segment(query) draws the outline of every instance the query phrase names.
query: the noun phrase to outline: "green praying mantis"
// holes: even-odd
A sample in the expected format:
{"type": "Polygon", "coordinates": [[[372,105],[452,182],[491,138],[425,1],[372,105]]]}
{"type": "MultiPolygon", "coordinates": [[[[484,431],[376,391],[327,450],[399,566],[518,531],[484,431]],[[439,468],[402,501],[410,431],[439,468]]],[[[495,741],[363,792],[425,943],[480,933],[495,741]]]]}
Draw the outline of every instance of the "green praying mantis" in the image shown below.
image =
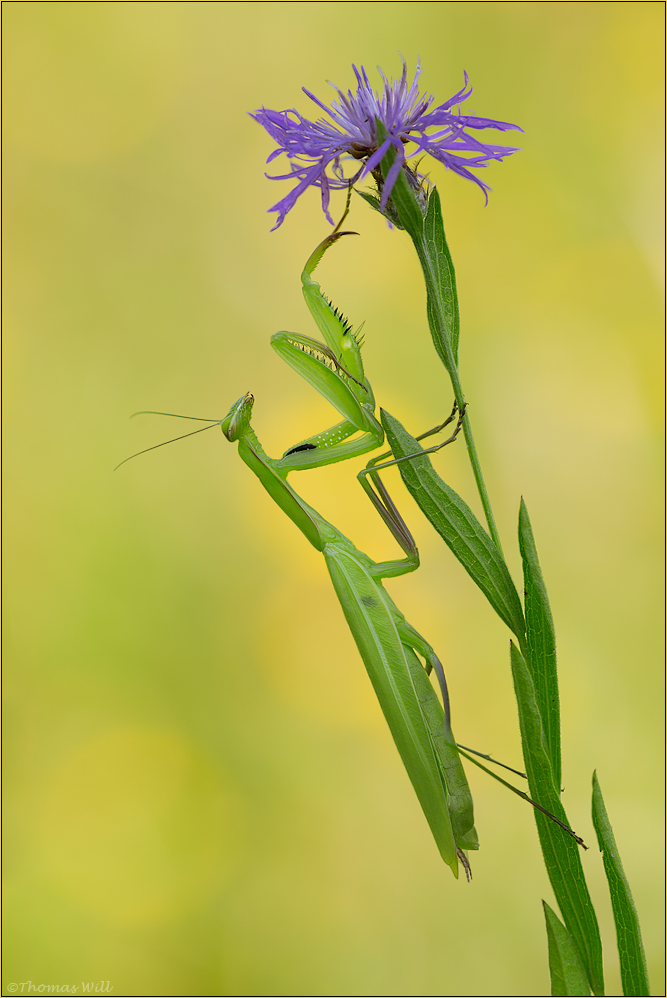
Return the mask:
{"type": "MultiPolygon", "coordinates": [[[[382,580],[414,571],[420,565],[416,544],[380,478],[378,470],[394,461],[377,465],[386,455],[373,459],[357,478],[406,555],[402,559],[377,563],[306,503],[287,482],[289,472],[320,467],[367,453],[383,445],[384,431],[375,414],[375,400],[361,360],[361,327],[356,332],[323,293],[311,275],[326,251],[346,233],[340,230],[348,209],[333,232],[319,244],[308,260],[301,276],[304,299],[325,341],[283,331],[275,334],[270,341],[277,353],[339,411],[343,419],[338,424],[293,446],[279,460],[267,456],[250,423],[254,399],[249,393],[236,400],[223,420],[211,421],[195,434],[219,424],[228,441],[238,443],[239,453],[273,499],[317,549],[323,553],[337,595],[397,747],[442,857],[457,878],[461,864],[470,879],[470,867],[465,851],[478,849],[471,794],[450,724],[449,700],[443,668],[431,645],[405,619],[383,586],[382,580]],[[442,691],[442,706],[427,675],[434,669],[442,691]]],[[[438,431],[455,419],[456,408],[443,424],[422,437],[438,431]]],[[[460,417],[453,434],[435,450],[454,440],[460,427],[460,417]]]]}
{"type": "MultiPolygon", "coordinates": [[[[406,619],[382,585],[382,580],[413,572],[420,564],[415,541],[380,478],[379,470],[418,455],[386,461],[391,452],[372,459],[356,477],[403,551],[405,558],[376,563],[299,496],[286,480],[289,472],[321,467],[364,454],[383,445],[385,431],[375,415],[375,399],[361,359],[362,336],[327,299],[311,275],[327,250],[348,233],[340,230],[348,209],[336,227],[317,247],[308,260],[301,275],[304,300],[325,341],[281,330],[270,339],[274,349],[289,365],[337,409],[343,419],[335,425],[294,445],[279,458],[268,457],[251,425],[254,397],[249,393],[236,400],[223,420],[202,420],[210,424],[195,433],[220,425],[227,441],[237,442],[240,456],[275,501],[325,559],[334,588],[402,760],[444,862],[458,879],[460,864],[469,880],[472,874],[466,852],[479,849],[471,794],[460,754],[539,809],[539,805],[458,748],[451,727],[449,698],[443,667],[432,647],[406,619]],[[435,671],[442,697],[441,705],[428,676],[435,671]]],[[[420,455],[438,450],[456,440],[464,415],[455,405],[447,420],[415,439],[420,440],[455,422],[453,433],[442,442],[420,451],[420,455]]]]}
{"type": "MultiPolygon", "coordinates": [[[[250,423],[254,398],[249,393],[236,401],[220,425],[227,440],[238,442],[239,453],[270,495],[318,551],[323,553],[337,596],[368,673],[384,715],[442,857],[457,878],[460,863],[469,878],[471,869],[465,851],[478,849],[471,794],[451,728],[448,695],[443,668],[431,645],[408,623],[383,586],[382,580],[414,571],[420,563],[416,545],[379,476],[377,465],[383,458],[375,458],[357,477],[402,549],[406,557],[381,563],[373,560],[301,498],[287,482],[289,472],[324,466],[378,449],[385,436],[375,414],[374,397],[362,364],[360,329],[355,332],[312,279],[312,273],[326,251],[344,234],[339,226],[313,252],[302,273],[303,295],[325,343],[295,333],[277,332],[270,341],[278,354],[339,411],[343,419],[338,424],[297,444],[277,460],[266,455],[250,423]],[[427,675],[434,669],[444,698],[442,706],[427,675]]],[[[460,418],[452,435],[441,446],[453,440],[460,427],[460,418]]],[[[454,420],[455,412],[441,426],[454,420]]]]}

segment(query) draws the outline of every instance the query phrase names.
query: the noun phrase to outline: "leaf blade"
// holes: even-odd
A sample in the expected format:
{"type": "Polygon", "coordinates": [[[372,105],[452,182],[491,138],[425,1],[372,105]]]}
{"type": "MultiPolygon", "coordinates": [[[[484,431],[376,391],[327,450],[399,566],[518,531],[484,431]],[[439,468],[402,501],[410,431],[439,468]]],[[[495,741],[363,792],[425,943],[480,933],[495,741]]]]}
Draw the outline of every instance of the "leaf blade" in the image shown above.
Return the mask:
{"type": "MultiPolygon", "coordinates": [[[[546,870],[565,924],[576,945],[594,995],[604,995],[601,942],[598,923],[586,883],[578,847],[571,836],[539,811],[533,810],[546,870]]],[[[533,681],[525,661],[518,648],[511,641],[511,664],[518,709],[524,759],[531,797],[552,814],[569,826],[569,822],[553,779],[553,772],[547,750],[533,681]]]]}
{"type": "Polygon", "coordinates": [[[445,235],[441,209],[441,203],[437,188],[433,186],[429,197],[423,232],[423,244],[420,256],[426,280],[428,300],[429,325],[435,342],[436,336],[434,328],[442,331],[449,339],[453,361],[457,363],[459,335],[459,310],[454,265],[445,235]]]}
{"type": "MultiPolygon", "coordinates": [[[[442,480],[433,468],[428,454],[409,461],[402,461],[398,465],[403,481],[417,503],[453,553],[490,602],[494,609],[516,636],[523,648],[525,641],[525,625],[519,597],[502,555],[464,500],[442,480]]],[[[382,409],[381,418],[388,442],[396,458],[417,454],[424,449],[405,429],[399,421],[382,409]]]]}
{"type": "Polygon", "coordinates": [[[553,770],[556,788],[560,788],[561,782],[560,713],[556,655],[555,631],[547,592],[541,570],[527,508],[522,497],[519,516],[519,544],[523,563],[528,662],[534,683],[549,755],[553,770]]]}
{"type": "Polygon", "coordinates": [[[551,981],[551,994],[555,996],[583,996],[590,995],[590,988],[584,967],[571,935],[547,903],[543,901],[543,906],[547,931],[549,962],[551,981]]]}
{"type": "Polygon", "coordinates": [[[593,772],[592,816],[609,888],[616,931],[623,991],[625,996],[642,996],[650,994],[646,961],[639,920],[628,881],[625,874],[606,809],[596,772],[593,772]]]}

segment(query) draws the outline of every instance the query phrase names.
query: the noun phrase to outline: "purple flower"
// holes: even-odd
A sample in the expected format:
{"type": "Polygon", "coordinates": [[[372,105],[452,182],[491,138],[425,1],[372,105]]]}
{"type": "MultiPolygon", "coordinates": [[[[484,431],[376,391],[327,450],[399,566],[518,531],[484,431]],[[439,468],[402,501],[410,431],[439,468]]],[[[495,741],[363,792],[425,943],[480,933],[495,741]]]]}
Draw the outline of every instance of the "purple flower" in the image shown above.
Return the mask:
{"type": "Polygon", "coordinates": [[[418,80],[422,70],[419,63],[411,86],[407,85],[407,67],[404,61],[401,80],[387,79],[379,69],[384,85],[379,95],[372,89],[364,69],[353,66],[358,86],[355,94],[350,89],[346,95],[335,87],[339,97],[329,108],[303,87],[305,93],[332,119],[308,120],[294,109],[279,111],[262,108],[250,115],[265,128],[277,144],[266,163],[285,153],[289,161],[289,171],[269,179],[298,181],[292,191],[269,210],[279,213],[274,229],[279,227],[301,194],[310,186],[321,188],[323,212],[333,225],[328,209],[331,190],[345,188],[376,170],[390,147],[396,150],[395,160],[382,186],[381,205],[383,211],[399,173],[411,157],[427,153],[453,171],[477,184],[484,191],[487,202],[489,187],[470,171],[515,152],[517,148],[484,143],[468,130],[490,129],[523,131],[517,125],[459,113],[461,104],[473,93],[464,72],[464,87],[447,101],[431,110],[433,96],[418,93],[418,80]],[[349,177],[345,176],[341,158],[364,163],[349,177]],[[386,139],[378,145],[376,118],[382,123],[387,133],[386,139]],[[414,144],[410,151],[405,150],[408,143],[414,144]]]}

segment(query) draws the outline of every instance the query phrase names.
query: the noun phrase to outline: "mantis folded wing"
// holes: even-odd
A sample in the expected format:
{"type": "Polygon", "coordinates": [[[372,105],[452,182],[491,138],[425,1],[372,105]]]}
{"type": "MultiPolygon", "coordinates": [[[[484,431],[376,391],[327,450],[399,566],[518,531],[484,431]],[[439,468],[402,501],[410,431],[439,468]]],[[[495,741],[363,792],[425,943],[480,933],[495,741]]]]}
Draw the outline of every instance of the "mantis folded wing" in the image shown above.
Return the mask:
{"type": "Polygon", "coordinates": [[[290,365],[338,409],[344,421],[294,446],[279,459],[272,459],[265,453],[250,423],[254,398],[249,393],[236,401],[220,425],[227,439],[239,443],[239,453],[272,497],[324,557],[332,582],[395,742],[444,861],[458,878],[460,860],[468,877],[470,869],[464,850],[478,848],[471,795],[450,725],[447,689],[442,667],[431,645],[407,622],[383,586],[382,579],[412,572],[419,566],[419,556],[411,534],[396,509],[371,462],[361,482],[406,554],[404,559],[376,563],[301,498],[286,481],[289,471],[318,467],[368,452],[383,442],[383,431],[374,414],[374,398],[361,361],[360,337],[324,296],[311,274],[326,250],[343,234],[338,227],[312,254],[301,277],[306,302],[327,343],[290,333],[277,333],[271,340],[275,349],[290,365]],[[435,668],[444,700],[442,707],[427,676],[435,668]]]}

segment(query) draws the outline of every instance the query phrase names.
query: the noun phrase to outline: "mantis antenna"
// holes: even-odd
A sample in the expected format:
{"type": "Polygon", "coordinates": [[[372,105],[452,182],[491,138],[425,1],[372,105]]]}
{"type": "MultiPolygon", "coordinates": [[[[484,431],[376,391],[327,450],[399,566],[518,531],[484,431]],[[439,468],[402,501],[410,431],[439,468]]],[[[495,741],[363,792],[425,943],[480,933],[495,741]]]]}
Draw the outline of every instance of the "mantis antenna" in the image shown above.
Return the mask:
{"type": "MultiPolygon", "coordinates": [[[[529,803],[551,820],[557,824],[573,838],[585,851],[588,847],[580,836],[579,836],[566,824],[523,792],[494,773],[471,756],[458,745],[459,751],[462,756],[529,803]]],[[[483,758],[485,757],[480,753],[475,753],[483,758]]],[[[499,765],[505,765],[501,763],[495,763],[499,765]]]]}
{"type": "Polygon", "coordinates": [[[525,779],[528,779],[526,773],[517,770],[493,758],[491,755],[483,753],[458,743],[457,744],[458,748],[470,752],[475,755],[488,761],[495,765],[499,766],[525,779]]]}
{"type": "Polygon", "coordinates": [[[207,419],[202,417],[197,417],[151,410],[143,410],[131,414],[130,419],[143,414],[153,414],[178,418],[181,418],[202,421],[209,423],[213,423],[220,422],[220,420],[207,419]]]}
{"type": "Polygon", "coordinates": [[[124,459],[113,469],[115,471],[130,460],[148,452],[166,445],[202,432],[208,429],[221,424],[222,420],[206,420],[200,417],[195,417],[150,410],[134,412],[131,417],[144,414],[154,414],[207,422],[209,425],[194,431],[187,433],[152,446],[135,453],[124,459]]]}

